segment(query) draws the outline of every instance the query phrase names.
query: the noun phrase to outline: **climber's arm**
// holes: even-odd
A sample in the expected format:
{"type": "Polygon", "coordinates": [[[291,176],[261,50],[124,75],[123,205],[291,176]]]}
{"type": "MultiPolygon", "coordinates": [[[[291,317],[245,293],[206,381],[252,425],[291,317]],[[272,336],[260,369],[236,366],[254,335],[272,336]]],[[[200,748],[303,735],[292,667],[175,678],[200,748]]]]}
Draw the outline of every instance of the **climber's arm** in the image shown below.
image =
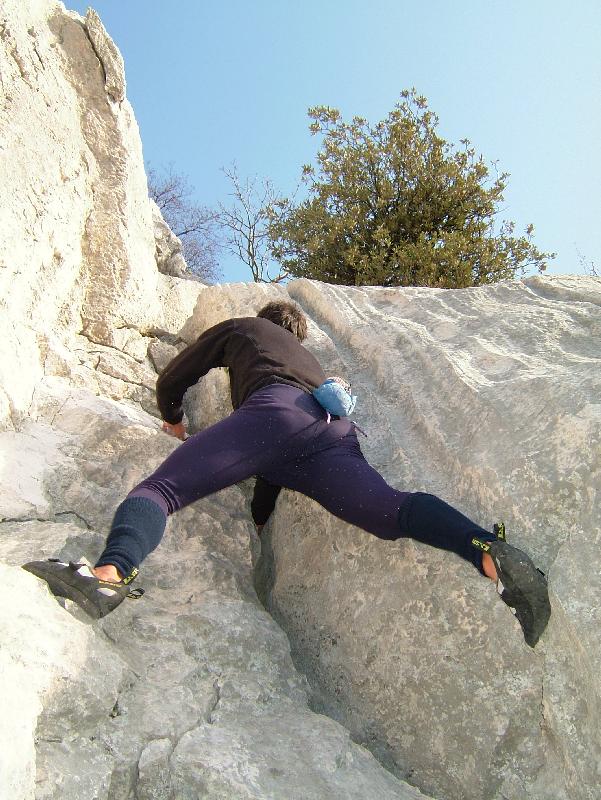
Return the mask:
{"type": "Polygon", "coordinates": [[[183,417],[182,400],[187,389],[194,384],[212,368],[223,366],[224,350],[233,326],[233,320],[228,320],[205,331],[195,342],[180,353],[171,361],[159,376],[156,388],[157,404],[162,417],[171,428],[181,423],[183,417]]]}

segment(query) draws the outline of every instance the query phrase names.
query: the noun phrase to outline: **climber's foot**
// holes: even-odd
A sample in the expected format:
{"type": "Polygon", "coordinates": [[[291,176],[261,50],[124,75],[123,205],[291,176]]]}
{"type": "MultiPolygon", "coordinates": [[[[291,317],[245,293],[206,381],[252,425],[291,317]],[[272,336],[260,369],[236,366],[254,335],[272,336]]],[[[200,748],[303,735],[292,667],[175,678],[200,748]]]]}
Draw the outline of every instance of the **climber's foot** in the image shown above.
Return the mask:
{"type": "Polygon", "coordinates": [[[501,599],[514,610],[523,631],[525,640],[530,647],[535,646],[546,627],[551,613],[547,582],[544,574],[537,569],[530,558],[522,551],[503,540],[489,542],[489,548],[486,553],[493,561],[497,575],[501,599]]]}
{"type": "Polygon", "coordinates": [[[122,576],[114,565],[108,563],[107,565],[103,565],[92,568],[92,571],[95,576],[101,580],[113,583],[118,583],[122,581],[122,576]]]}
{"type": "Polygon", "coordinates": [[[132,575],[127,583],[102,580],[95,575],[87,564],[65,563],[54,558],[47,561],[32,562],[22,565],[24,569],[45,580],[54,595],[72,600],[94,619],[99,619],[112,611],[130,594],[129,583],[136,575],[132,575]]]}

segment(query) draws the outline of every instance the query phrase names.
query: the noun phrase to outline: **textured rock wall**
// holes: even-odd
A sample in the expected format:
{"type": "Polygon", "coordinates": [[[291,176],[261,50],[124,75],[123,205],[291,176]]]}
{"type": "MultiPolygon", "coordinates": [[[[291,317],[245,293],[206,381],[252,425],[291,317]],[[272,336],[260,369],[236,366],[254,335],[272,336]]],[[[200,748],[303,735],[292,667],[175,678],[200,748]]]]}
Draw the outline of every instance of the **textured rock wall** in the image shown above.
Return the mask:
{"type": "Polygon", "coordinates": [[[0,307],[4,321],[0,381],[5,388],[0,396],[0,419],[16,425],[25,416],[35,386],[45,372],[67,372],[72,358],[72,335],[77,332],[93,343],[127,351],[138,331],[148,332],[153,325],[165,329],[162,297],[170,283],[156,271],[151,207],[148,201],[140,140],[132,110],[125,97],[125,80],[122,60],[95,13],[90,10],[85,20],[65,11],[61,3],[44,0],[5,0],[0,10],[0,71],[3,80],[0,101],[0,168],[3,190],[0,218],[3,244],[0,265],[0,307]]]}
{"type": "Polygon", "coordinates": [[[277,513],[264,535],[267,560],[259,579],[268,605],[290,635],[296,664],[311,678],[315,706],[341,721],[391,769],[434,795],[449,798],[595,798],[598,792],[601,745],[599,734],[600,517],[599,513],[601,417],[601,279],[567,277],[525,281],[463,291],[334,287],[302,281],[291,283],[288,290],[313,318],[332,344],[311,343],[327,364],[332,349],[338,356],[326,371],[343,372],[360,398],[356,418],[369,435],[361,444],[367,456],[395,487],[435,492],[487,527],[500,518],[506,522],[511,540],[531,553],[549,575],[553,613],[548,631],[534,653],[524,644],[519,627],[488,583],[458,559],[414,542],[381,543],[328,516],[306,499],[289,493],[279,501],[277,513]]]}
{"type": "Polygon", "coordinates": [[[20,436],[37,442],[38,455],[51,454],[39,470],[45,503],[35,518],[6,521],[0,526],[0,614],[2,698],[0,793],[2,797],[128,800],[135,798],[285,798],[313,800],[329,797],[359,800],[371,796],[393,800],[415,800],[424,796],[387,773],[367,751],[352,742],[345,728],[309,710],[306,680],[293,667],[286,637],[259,603],[253,588],[246,503],[235,487],[184,511],[172,520],[161,548],[145,562],[144,599],[127,601],[101,623],[93,623],[74,607],[66,614],[39,581],[18,568],[27,560],[50,556],[73,560],[96,558],[115,507],[125,492],[178,445],[160,432],[155,419],[144,412],[53,380],[45,385],[20,436]]]}
{"type": "MultiPolygon", "coordinates": [[[[369,460],[398,488],[436,492],[487,527],[503,518],[512,541],[529,551],[549,576],[554,614],[547,633],[534,652],[525,645],[520,628],[489,583],[458,559],[412,541],[381,542],[329,516],[308,499],[285,491],[264,534],[256,581],[261,596],[289,635],[295,664],[310,677],[313,706],[340,721],[393,772],[437,797],[553,800],[596,797],[601,743],[598,732],[599,682],[599,526],[601,280],[558,276],[461,291],[334,287],[307,281],[293,281],[286,289],[310,316],[308,347],[321,359],[327,373],[348,376],[361,401],[354,417],[369,435],[360,442],[369,460]]],[[[225,317],[255,313],[265,301],[264,289],[249,287],[211,288],[211,312],[200,306],[184,329],[189,340],[225,317]]],[[[228,412],[227,381],[207,375],[190,400],[189,415],[204,424],[228,412]]]]}
{"type": "MultiPolygon", "coordinates": [[[[5,1],[0,10],[0,169],[5,201],[0,209],[0,343],[0,693],[0,797],[74,799],[267,798],[293,800],[438,797],[483,800],[597,800],[599,783],[600,618],[599,493],[601,280],[589,278],[540,278],[463,291],[333,287],[299,280],[285,288],[242,285],[207,287],[156,270],[179,273],[175,247],[148,205],[137,126],[126,98],[122,59],[93,11],[84,20],[51,0],[5,1]],[[64,609],[20,564],[35,557],[96,558],[118,501],[177,445],[161,433],[153,393],[157,369],[203,330],[228,316],[254,314],[268,299],[290,295],[310,316],[308,345],[331,373],[347,375],[360,399],[356,419],[369,435],[361,446],[389,481],[401,488],[434,491],[486,525],[504,517],[513,541],[526,548],[549,574],[554,616],[535,652],[525,646],[518,626],[489,584],[459,560],[408,540],[385,544],[335,519],[301,496],[283,492],[259,547],[248,519],[248,486],[234,487],[172,518],[164,541],[143,567],[144,599],[128,601],[102,622],[93,624],[75,608],[64,609]],[[253,583],[290,638],[259,603],[253,583]]],[[[229,411],[226,375],[217,370],[187,396],[192,429],[212,423],[229,411]]]]}

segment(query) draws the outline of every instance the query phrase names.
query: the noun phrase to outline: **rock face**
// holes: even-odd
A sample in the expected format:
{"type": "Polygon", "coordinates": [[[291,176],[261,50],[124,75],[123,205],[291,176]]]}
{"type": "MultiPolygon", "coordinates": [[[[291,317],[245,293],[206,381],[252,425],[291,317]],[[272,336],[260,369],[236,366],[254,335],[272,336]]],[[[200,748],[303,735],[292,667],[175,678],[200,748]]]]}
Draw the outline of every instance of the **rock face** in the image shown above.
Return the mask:
{"type": "Polygon", "coordinates": [[[185,277],[187,267],[181,249],[181,243],[177,236],[173,233],[163,218],[160,210],[156,203],[150,200],[154,230],[155,245],[156,247],[155,256],[158,269],[163,273],[177,277],[185,277]]]}
{"type": "MultiPolygon", "coordinates": [[[[295,664],[309,677],[312,707],[338,720],[390,770],[436,797],[554,800],[597,797],[601,743],[598,730],[599,680],[599,479],[601,416],[599,401],[601,340],[600,282],[599,278],[537,278],[468,291],[334,287],[307,281],[291,282],[288,291],[310,318],[308,346],[320,359],[327,373],[348,377],[360,399],[355,418],[369,436],[360,442],[369,460],[398,488],[435,492],[486,527],[501,519],[506,522],[511,540],[528,551],[549,576],[553,613],[550,627],[534,652],[525,645],[519,626],[490,584],[459,559],[412,541],[381,542],[330,516],[307,498],[285,491],[261,539],[263,552],[255,573],[259,594],[289,635],[295,664]]],[[[208,319],[200,306],[184,329],[195,335],[221,319],[256,311],[265,300],[231,288],[210,290],[221,297],[208,319]]],[[[197,403],[203,418],[217,418],[227,410],[227,399],[209,375],[202,382],[197,403]]]]}
{"type": "MultiPolygon", "coordinates": [[[[548,632],[534,653],[524,644],[519,627],[490,586],[467,564],[415,542],[381,543],[330,517],[307,499],[290,494],[282,498],[264,543],[270,553],[260,581],[269,606],[290,635],[295,663],[308,675],[314,690],[313,706],[341,721],[393,771],[436,796],[448,798],[593,798],[598,793],[601,746],[598,722],[601,595],[599,591],[601,385],[601,280],[569,277],[526,281],[464,291],[331,287],[299,280],[288,290],[327,334],[361,403],[355,418],[370,436],[361,442],[366,455],[395,487],[435,492],[487,527],[500,518],[506,522],[511,540],[529,552],[549,576],[553,613],[548,632]]],[[[327,361],[328,348],[317,346],[327,361]]]]}
{"type": "Polygon", "coordinates": [[[176,447],[147,413],[92,395],[90,391],[68,389],[62,381],[43,386],[43,408],[33,407],[30,421],[19,435],[36,440],[41,454],[45,443],[53,461],[42,465],[46,508],[38,508],[39,519],[4,522],[0,550],[2,569],[0,628],[4,700],[2,796],[26,798],[130,798],[135,797],[296,798],[349,797],[417,798],[425,796],[393,777],[339,725],[308,710],[307,681],[293,668],[286,636],[260,604],[253,589],[248,520],[243,494],[236,487],[181,513],[172,523],[161,549],[146,561],[145,598],[128,601],[98,624],[73,608],[75,619],[62,610],[41,583],[18,567],[23,561],[50,556],[75,560],[96,557],[115,507],[125,491],[176,447]],[[17,732],[8,721],[18,720],[17,732]]]}
{"type": "MultiPolygon", "coordinates": [[[[5,0],[0,11],[0,165],[4,199],[0,212],[1,347],[0,370],[0,666],[3,717],[0,726],[0,797],[52,800],[335,799],[596,800],[601,782],[600,689],[601,572],[599,503],[601,279],[538,278],[463,291],[334,287],[300,280],[283,287],[239,284],[209,287],[182,278],[176,247],[148,202],[139,135],[128,103],[122,59],[93,10],[83,19],[52,0],[5,0]],[[62,608],[41,582],[19,568],[27,560],[50,557],[94,560],[101,548],[115,507],[127,492],[178,445],[161,432],[153,395],[157,371],[206,328],[230,316],[253,314],[270,299],[291,296],[309,315],[309,346],[330,373],[347,376],[360,400],[355,418],[368,435],[361,444],[370,461],[398,488],[436,492],[486,526],[504,518],[512,541],[529,551],[549,576],[553,613],[548,631],[534,652],[525,645],[518,625],[488,582],[458,559],[408,540],[384,543],[339,521],[305,498],[284,491],[259,544],[248,518],[248,485],[233,487],[172,517],[164,540],[144,564],[142,600],[128,600],[106,619],[94,624],[75,607],[62,608]]],[[[192,431],[228,414],[227,375],[216,369],[187,394],[186,406],[192,431]]]]}
{"type": "MultiPolygon", "coordinates": [[[[154,328],[169,330],[181,325],[191,310],[201,287],[191,282],[174,291],[174,280],[156,271],[155,242],[138,129],[129,103],[124,99],[125,81],[121,57],[93,10],[84,21],[58,3],[41,0],[5,0],[0,11],[2,92],[0,111],[0,169],[4,180],[0,219],[3,247],[0,255],[1,307],[4,322],[0,374],[0,419],[17,426],[25,416],[36,385],[45,373],[71,373],[79,369],[74,349],[86,366],[97,358],[97,349],[114,348],[137,361],[144,356],[148,342],[141,341],[154,328]]],[[[102,364],[93,367],[103,372],[102,364]]]]}

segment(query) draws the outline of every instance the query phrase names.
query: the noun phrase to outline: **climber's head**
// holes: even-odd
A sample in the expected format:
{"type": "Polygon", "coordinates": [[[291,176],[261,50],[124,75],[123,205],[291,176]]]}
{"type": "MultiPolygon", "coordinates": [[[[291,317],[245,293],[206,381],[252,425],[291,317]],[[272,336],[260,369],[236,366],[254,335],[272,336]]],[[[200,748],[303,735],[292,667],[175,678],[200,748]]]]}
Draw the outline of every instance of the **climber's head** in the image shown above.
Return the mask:
{"type": "Polygon", "coordinates": [[[307,336],[307,323],[305,315],[294,303],[283,301],[275,301],[269,303],[258,312],[257,316],[269,320],[291,332],[302,342],[307,336]]]}

